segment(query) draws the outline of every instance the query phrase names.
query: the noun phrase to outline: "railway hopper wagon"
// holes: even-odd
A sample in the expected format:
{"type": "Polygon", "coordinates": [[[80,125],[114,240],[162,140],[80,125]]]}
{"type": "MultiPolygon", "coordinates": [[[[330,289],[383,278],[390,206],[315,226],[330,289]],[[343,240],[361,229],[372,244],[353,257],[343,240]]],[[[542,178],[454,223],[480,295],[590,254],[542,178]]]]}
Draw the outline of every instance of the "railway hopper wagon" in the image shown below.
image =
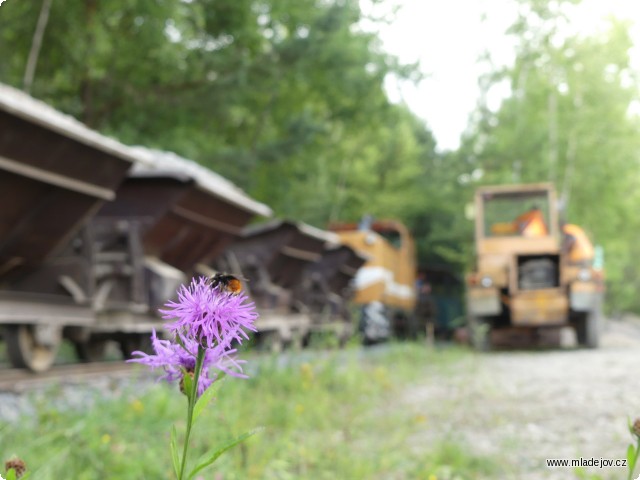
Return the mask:
{"type": "Polygon", "coordinates": [[[254,201],[230,183],[207,169],[168,153],[128,147],[88,129],[78,122],[11,88],[0,85],[0,287],[0,323],[10,362],[15,366],[40,371],[50,368],[63,337],[72,341],[81,359],[94,360],[102,356],[107,340],[117,340],[125,354],[141,347],[151,328],[161,325],[155,310],[174,294],[178,284],[199,271],[197,267],[213,260],[254,215],[270,215],[268,207],[254,201]]]}
{"type": "Polygon", "coordinates": [[[307,302],[306,291],[312,287],[308,280],[307,268],[321,260],[327,242],[335,242],[337,238],[334,234],[304,224],[280,220],[276,220],[246,228],[241,239],[229,246],[221,261],[217,263],[217,269],[235,273],[247,279],[247,288],[261,313],[257,326],[259,335],[276,350],[291,342],[301,343],[319,323],[320,316],[307,302]]]}
{"type": "Polygon", "coordinates": [[[81,229],[103,203],[114,200],[116,190],[135,160],[126,146],[90,130],[71,118],[8,86],[0,85],[0,322],[10,361],[15,366],[45,371],[51,364],[64,334],[77,341],[74,329],[91,325],[94,321],[91,299],[95,290],[92,274],[91,245],[81,229]]]}
{"type": "Polygon", "coordinates": [[[352,282],[360,268],[366,263],[366,258],[347,245],[338,243],[334,240],[326,243],[320,258],[306,267],[303,276],[303,280],[293,292],[295,299],[305,306],[310,313],[312,320],[312,329],[323,332],[328,330],[336,335],[340,346],[353,336],[353,325],[350,305],[354,294],[352,282]]]}
{"type": "Polygon", "coordinates": [[[172,153],[136,147],[132,151],[140,161],[119,187],[114,200],[105,204],[89,222],[88,229],[95,249],[97,294],[94,303],[97,321],[91,328],[92,351],[86,352],[83,358],[99,357],[107,340],[117,339],[125,356],[142,347],[151,329],[159,325],[155,312],[175,293],[178,286],[194,275],[211,273],[206,265],[214,261],[227,245],[237,237],[250,219],[257,215],[271,215],[270,208],[251,199],[231,183],[209,170],[172,153]]]}
{"type": "Polygon", "coordinates": [[[367,260],[355,277],[354,284],[355,293],[354,302],[361,306],[361,316],[359,326],[365,344],[373,343],[385,340],[392,336],[409,337],[414,336],[417,332],[414,312],[416,304],[416,262],[414,241],[407,228],[396,220],[379,220],[377,221],[366,221],[359,224],[334,224],[330,228],[338,234],[340,242],[351,247],[367,260]]]}

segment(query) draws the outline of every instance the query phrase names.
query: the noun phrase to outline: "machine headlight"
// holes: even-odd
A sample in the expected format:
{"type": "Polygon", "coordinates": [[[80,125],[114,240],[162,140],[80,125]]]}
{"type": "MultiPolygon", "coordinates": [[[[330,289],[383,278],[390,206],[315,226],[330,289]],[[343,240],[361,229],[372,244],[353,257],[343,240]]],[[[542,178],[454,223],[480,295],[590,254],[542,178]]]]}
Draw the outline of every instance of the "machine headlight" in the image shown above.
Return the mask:
{"type": "Polygon", "coordinates": [[[480,285],[485,288],[488,288],[492,286],[493,285],[493,281],[491,277],[487,276],[483,276],[480,280],[480,285]]]}
{"type": "Polygon", "coordinates": [[[586,268],[579,270],[579,271],[577,275],[578,280],[583,281],[587,281],[591,280],[592,276],[591,274],[591,270],[586,268]]]}
{"type": "Polygon", "coordinates": [[[369,246],[375,244],[376,240],[376,235],[372,233],[370,233],[366,235],[364,239],[364,243],[369,246]]]}

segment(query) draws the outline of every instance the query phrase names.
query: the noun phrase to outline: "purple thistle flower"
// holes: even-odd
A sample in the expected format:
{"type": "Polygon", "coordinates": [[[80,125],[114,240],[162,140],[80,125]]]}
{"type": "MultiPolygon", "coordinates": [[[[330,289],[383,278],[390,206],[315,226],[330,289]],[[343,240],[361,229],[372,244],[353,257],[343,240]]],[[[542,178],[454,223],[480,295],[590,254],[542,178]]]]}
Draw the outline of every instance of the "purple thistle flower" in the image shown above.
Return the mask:
{"type": "MultiPolygon", "coordinates": [[[[129,359],[128,362],[145,364],[153,369],[162,367],[166,373],[160,378],[170,382],[181,381],[185,373],[193,373],[195,367],[197,354],[199,346],[198,342],[190,338],[180,337],[178,342],[173,342],[169,340],[160,340],[154,330],[151,337],[152,345],[156,355],[151,355],[138,351],[132,353],[140,358],[129,359]]],[[[236,349],[229,349],[224,345],[217,345],[212,348],[206,349],[202,370],[198,380],[197,395],[200,396],[219,376],[219,372],[240,378],[249,378],[243,373],[241,365],[246,361],[234,359],[231,355],[236,353],[236,349]]]]}
{"type": "Polygon", "coordinates": [[[176,319],[165,326],[169,331],[184,338],[193,338],[207,348],[211,348],[217,345],[229,345],[235,340],[242,344],[243,339],[248,339],[247,331],[257,331],[254,323],[258,315],[253,302],[248,302],[248,298],[244,292],[233,294],[210,286],[208,279],[203,277],[193,279],[188,287],[182,286],[178,292],[178,302],[169,301],[166,305],[166,309],[160,311],[165,319],[176,319]]]}

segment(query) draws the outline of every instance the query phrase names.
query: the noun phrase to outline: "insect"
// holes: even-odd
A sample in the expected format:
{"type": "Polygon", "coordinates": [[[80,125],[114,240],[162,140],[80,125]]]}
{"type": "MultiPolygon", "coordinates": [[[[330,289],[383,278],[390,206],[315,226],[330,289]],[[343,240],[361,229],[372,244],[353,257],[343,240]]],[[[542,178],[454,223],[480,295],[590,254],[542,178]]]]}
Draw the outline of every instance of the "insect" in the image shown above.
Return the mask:
{"type": "Polygon", "coordinates": [[[242,291],[243,287],[241,279],[238,277],[230,274],[224,273],[217,273],[209,279],[209,283],[212,288],[219,288],[220,291],[225,291],[232,294],[237,295],[242,291]]]}

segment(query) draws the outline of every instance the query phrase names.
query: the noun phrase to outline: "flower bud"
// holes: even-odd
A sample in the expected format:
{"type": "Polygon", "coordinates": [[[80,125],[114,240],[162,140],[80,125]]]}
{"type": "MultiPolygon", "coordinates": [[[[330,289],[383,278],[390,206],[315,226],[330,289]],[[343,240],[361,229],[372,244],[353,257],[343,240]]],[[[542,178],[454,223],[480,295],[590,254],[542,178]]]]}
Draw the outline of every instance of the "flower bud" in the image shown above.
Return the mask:
{"type": "Polygon", "coordinates": [[[9,472],[10,468],[14,470],[18,479],[22,477],[26,471],[27,467],[24,461],[16,457],[13,458],[5,462],[5,471],[9,472]]]}
{"type": "Polygon", "coordinates": [[[179,386],[180,392],[188,396],[187,392],[185,390],[185,376],[189,376],[193,381],[194,377],[194,370],[192,369],[185,369],[182,378],[180,379],[179,386]]]}

